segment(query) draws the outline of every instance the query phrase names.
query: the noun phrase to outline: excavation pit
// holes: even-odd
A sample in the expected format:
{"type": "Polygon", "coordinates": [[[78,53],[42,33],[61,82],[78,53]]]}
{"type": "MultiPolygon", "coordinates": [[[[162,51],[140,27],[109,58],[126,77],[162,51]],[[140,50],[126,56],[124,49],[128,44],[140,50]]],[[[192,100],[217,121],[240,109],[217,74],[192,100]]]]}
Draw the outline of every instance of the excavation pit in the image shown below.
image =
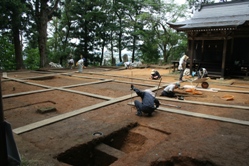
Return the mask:
{"type": "Polygon", "coordinates": [[[101,132],[96,132],[92,135],[94,136],[98,135],[90,142],[81,145],[76,147],[73,147],[62,153],[57,156],[57,159],[61,162],[66,163],[72,165],[98,165],[107,166],[111,164],[120,158],[131,152],[138,151],[140,150],[147,139],[146,137],[138,133],[135,133],[130,130],[138,124],[133,124],[121,129],[110,134],[106,136],[106,135],[100,137],[101,132]]]}
{"type": "Polygon", "coordinates": [[[42,76],[38,77],[30,78],[30,80],[47,80],[54,79],[57,77],[53,75],[54,76],[42,76]]]}
{"type": "Polygon", "coordinates": [[[165,161],[156,161],[151,164],[151,165],[156,166],[216,166],[216,164],[215,164],[211,161],[198,159],[186,156],[172,156],[169,160],[165,161]]]}

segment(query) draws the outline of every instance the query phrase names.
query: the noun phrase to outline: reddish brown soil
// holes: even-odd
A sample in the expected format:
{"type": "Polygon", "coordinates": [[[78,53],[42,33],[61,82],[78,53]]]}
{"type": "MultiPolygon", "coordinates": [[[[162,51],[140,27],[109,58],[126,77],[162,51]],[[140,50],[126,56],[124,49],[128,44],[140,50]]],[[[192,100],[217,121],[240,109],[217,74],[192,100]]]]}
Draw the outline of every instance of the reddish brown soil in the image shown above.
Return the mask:
{"type": "MultiPolygon", "coordinates": [[[[94,105],[107,101],[107,99],[93,97],[75,92],[88,93],[116,99],[120,97],[129,95],[133,97],[122,101],[76,115],[66,119],[19,134],[13,134],[23,165],[53,166],[74,165],[131,165],[144,166],[148,165],[189,166],[213,165],[224,166],[249,166],[249,126],[240,124],[177,114],[158,110],[153,113],[152,117],[143,116],[139,117],[135,115],[136,111],[129,103],[140,99],[130,91],[130,83],[142,90],[159,86],[159,81],[150,81],[149,77],[151,68],[126,70],[99,68],[87,68],[81,73],[76,73],[71,70],[54,70],[35,72],[25,71],[7,73],[8,77],[24,81],[22,82],[9,80],[2,78],[3,109],[5,118],[11,125],[13,130],[26,125],[94,105]],[[105,143],[125,153],[123,157],[117,159],[95,150],[95,146],[101,143],[105,143]],[[55,107],[56,111],[42,114],[36,111],[40,108],[55,107]],[[72,87],[64,87],[64,89],[74,90],[75,93],[58,89],[50,89],[72,85],[79,85],[72,87]],[[110,80],[112,81],[101,83],[84,85],[79,84],[110,80]],[[27,92],[48,89],[39,93],[23,94],[27,92]],[[103,136],[95,136],[94,132],[102,132],[103,136]],[[32,77],[46,76],[50,77],[32,79],[32,77]],[[32,83],[49,86],[45,87],[26,83],[32,83]],[[14,96],[10,94],[21,94],[14,96]]],[[[206,102],[215,104],[236,105],[249,107],[248,89],[249,82],[244,79],[213,79],[208,80],[209,88],[217,88],[224,91],[213,92],[201,91],[203,95],[195,95],[184,91],[187,89],[176,89],[177,94],[184,96],[185,101],[191,101],[206,102]],[[234,100],[227,101],[221,98],[225,95],[234,95],[234,100]],[[241,91],[235,93],[226,90],[241,91]]],[[[170,101],[159,98],[161,103],[181,106],[180,110],[240,120],[249,123],[249,109],[208,106],[181,102],[177,99],[170,101]]],[[[160,87],[177,80],[179,75],[170,73],[169,69],[157,68],[163,77],[160,87]]],[[[174,107],[161,105],[159,108],[173,109],[174,107]]],[[[191,82],[183,82],[180,86],[191,85],[191,82]]],[[[163,86],[157,92],[158,97],[162,91],[163,86]]]]}

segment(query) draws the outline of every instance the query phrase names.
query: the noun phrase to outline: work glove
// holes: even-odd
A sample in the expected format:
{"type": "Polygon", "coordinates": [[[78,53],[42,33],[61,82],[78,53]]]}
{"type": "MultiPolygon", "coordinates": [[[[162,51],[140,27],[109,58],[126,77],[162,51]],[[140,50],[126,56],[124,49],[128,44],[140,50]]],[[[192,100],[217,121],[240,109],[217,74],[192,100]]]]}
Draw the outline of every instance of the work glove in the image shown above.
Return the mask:
{"type": "Polygon", "coordinates": [[[134,90],[134,86],[135,85],[131,84],[131,90],[134,90]]]}

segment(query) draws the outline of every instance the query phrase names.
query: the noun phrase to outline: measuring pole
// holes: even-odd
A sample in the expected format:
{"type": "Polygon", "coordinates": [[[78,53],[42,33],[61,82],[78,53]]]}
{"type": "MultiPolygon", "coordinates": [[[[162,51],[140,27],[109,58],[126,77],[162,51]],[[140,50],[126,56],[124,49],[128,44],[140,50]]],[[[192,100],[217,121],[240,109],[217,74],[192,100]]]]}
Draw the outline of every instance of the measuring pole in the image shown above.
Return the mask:
{"type": "Polygon", "coordinates": [[[161,83],[162,78],[160,78],[160,79],[157,90],[155,94],[155,98],[156,96],[161,83]]]}
{"type": "MultiPolygon", "coordinates": [[[[131,71],[131,86],[133,83],[133,71],[131,71]]],[[[132,102],[132,96],[133,90],[131,90],[131,104],[132,102]]],[[[131,113],[132,111],[132,105],[131,107],[131,113]]]]}

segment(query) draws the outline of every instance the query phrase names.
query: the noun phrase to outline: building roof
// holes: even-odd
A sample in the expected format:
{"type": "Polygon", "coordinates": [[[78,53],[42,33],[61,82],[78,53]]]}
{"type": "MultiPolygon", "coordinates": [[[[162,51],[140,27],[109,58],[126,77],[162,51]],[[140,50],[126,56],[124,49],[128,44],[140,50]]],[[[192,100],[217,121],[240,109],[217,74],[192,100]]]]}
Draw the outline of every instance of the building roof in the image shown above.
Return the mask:
{"type": "Polygon", "coordinates": [[[206,5],[201,6],[193,15],[193,17],[189,20],[173,23],[167,23],[171,26],[170,27],[175,29],[179,31],[193,30],[198,29],[209,29],[224,28],[236,28],[241,25],[248,24],[249,26],[249,0],[241,0],[239,1],[230,2],[224,3],[218,3],[206,5]]]}

